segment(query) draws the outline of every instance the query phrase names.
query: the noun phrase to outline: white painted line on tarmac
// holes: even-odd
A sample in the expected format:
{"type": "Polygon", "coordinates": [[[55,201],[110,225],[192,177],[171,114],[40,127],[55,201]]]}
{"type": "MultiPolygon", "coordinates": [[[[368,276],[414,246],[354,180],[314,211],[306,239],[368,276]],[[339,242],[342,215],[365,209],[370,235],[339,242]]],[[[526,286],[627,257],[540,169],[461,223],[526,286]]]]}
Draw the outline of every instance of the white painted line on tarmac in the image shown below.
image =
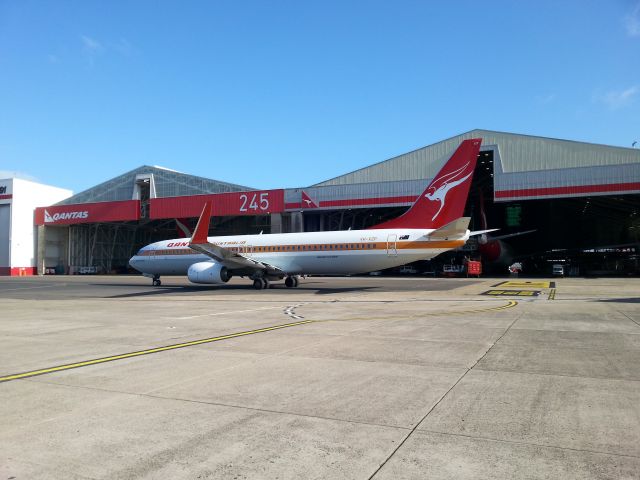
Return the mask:
{"type": "MultiPolygon", "coordinates": [[[[283,308],[280,306],[273,306],[269,307],[263,307],[255,309],[249,309],[245,310],[233,311],[218,312],[199,315],[190,316],[182,317],[177,317],[176,320],[183,320],[213,316],[225,315],[232,314],[252,312],[256,311],[272,309],[278,309],[283,308]]],[[[170,317],[173,318],[175,317],[170,317]]]]}
{"type": "Polygon", "coordinates": [[[37,286],[31,287],[27,287],[8,289],[1,289],[0,287],[0,294],[4,292],[11,291],[18,291],[34,289],[51,288],[58,286],[66,286],[66,284],[51,284],[53,285],[37,286]]]}
{"type": "Polygon", "coordinates": [[[297,304],[299,305],[295,305],[287,307],[284,312],[286,315],[292,318],[297,320],[304,319],[304,317],[296,314],[295,311],[296,308],[302,306],[302,304],[297,304]]]}

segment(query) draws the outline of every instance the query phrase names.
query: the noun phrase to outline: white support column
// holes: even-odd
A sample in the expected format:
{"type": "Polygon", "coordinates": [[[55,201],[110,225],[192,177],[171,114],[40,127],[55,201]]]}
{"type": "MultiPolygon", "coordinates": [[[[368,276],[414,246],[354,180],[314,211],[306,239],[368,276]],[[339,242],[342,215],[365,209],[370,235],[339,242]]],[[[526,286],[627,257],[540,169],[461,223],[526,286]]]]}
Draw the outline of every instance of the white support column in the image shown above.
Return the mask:
{"type": "Polygon", "coordinates": [[[292,212],[291,215],[291,231],[294,232],[303,232],[304,230],[304,221],[302,212],[292,212]]]}
{"type": "Polygon", "coordinates": [[[43,225],[39,225],[37,228],[37,238],[36,255],[36,259],[37,275],[44,275],[45,271],[45,260],[46,238],[46,227],[43,225]]]}
{"type": "Polygon", "coordinates": [[[273,213],[271,214],[270,215],[270,222],[271,226],[270,229],[271,233],[282,233],[282,214],[278,213],[273,213]]]}

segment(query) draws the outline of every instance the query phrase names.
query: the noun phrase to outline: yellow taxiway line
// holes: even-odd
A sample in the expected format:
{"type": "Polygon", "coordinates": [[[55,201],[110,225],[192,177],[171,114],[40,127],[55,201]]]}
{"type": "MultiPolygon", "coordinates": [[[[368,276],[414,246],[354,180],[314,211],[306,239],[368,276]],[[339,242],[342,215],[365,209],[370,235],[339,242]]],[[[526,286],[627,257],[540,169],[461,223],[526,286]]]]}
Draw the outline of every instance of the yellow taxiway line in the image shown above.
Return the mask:
{"type": "Polygon", "coordinates": [[[282,324],[264,328],[240,332],[198,340],[143,350],[122,354],[94,359],[36,370],[0,377],[0,383],[8,381],[26,378],[71,369],[108,362],[166,351],[198,345],[215,342],[232,338],[250,335],[291,327],[314,322],[311,320],[305,320],[291,323],[282,324]]]}
{"type": "MultiPolygon", "coordinates": [[[[334,320],[304,320],[257,329],[239,332],[187,342],[175,344],[116,355],[56,366],[0,377],[0,383],[15,380],[22,379],[62,371],[93,365],[145,355],[182,348],[216,342],[224,340],[287,328],[306,324],[333,321],[341,321],[338,319],[334,320]]],[[[495,307],[438,313],[435,314],[439,315],[474,313],[503,310],[514,307],[519,303],[510,299],[505,305],[495,307]]]]}
{"type": "Polygon", "coordinates": [[[409,321],[422,318],[429,316],[441,316],[467,314],[480,313],[494,311],[501,311],[517,306],[518,302],[514,300],[509,300],[506,304],[495,307],[462,310],[446,311],[422,312],[419,314],[410,315],[409,317],[394,318],[386,317],[352,317],[340,319],[314,320],[313,323],[322,323],[342,321],[358,321],[373,320],[377,321],[381,320],[388,321],[409,321]]]}

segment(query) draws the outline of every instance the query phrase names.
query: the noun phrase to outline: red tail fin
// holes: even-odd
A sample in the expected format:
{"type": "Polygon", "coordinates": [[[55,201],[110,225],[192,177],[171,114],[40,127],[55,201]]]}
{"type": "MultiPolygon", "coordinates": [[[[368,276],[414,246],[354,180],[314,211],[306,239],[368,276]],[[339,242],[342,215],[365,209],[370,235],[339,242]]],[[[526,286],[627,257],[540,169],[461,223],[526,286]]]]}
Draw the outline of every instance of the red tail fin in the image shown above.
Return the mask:
{"type": "Polygon", "coordinates": [[[408,211],[399,217],[369,228],[375,229],[392,228],[405,228],[436,229],[462,217],[473,175],[482,139],[478,138],[463,141],[459,147],[436,175],[425,191],[420,196],[408,211]]]}

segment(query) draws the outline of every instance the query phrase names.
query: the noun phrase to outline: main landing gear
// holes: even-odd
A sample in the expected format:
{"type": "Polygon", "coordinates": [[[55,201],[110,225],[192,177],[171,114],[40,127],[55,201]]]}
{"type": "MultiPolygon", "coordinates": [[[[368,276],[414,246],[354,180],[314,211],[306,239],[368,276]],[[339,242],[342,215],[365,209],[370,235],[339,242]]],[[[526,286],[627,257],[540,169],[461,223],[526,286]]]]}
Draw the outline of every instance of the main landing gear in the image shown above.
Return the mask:
{"type": "Polygon", "coordinates": [[[152,281],[152,285],[155,286],[161,286],[161,282],[160,277],[159,275],[154,275],[152,281]]]}
{"type": "Polygon", "coordinates": [[[255,278],[253,284],[254,289],[258,290],[263,289],[268,289],[270,285],[270,283],[267,279],[263,278],[255,278]]]}
{"type": "MultiPolygon", "coordinates": [[[[253,279],[253,287],[257,290],[266,289],[270,288],[271,284],[269,278],[262,277],[258,277],[253,279]]],[[[288,288],[294,288],[298,286],[299,282],[298,277],[294,276],[289,276],[285,278],[285,286],[288,288]]],[[[276,277],[274,280],[278,280],[276,277]]]]}

